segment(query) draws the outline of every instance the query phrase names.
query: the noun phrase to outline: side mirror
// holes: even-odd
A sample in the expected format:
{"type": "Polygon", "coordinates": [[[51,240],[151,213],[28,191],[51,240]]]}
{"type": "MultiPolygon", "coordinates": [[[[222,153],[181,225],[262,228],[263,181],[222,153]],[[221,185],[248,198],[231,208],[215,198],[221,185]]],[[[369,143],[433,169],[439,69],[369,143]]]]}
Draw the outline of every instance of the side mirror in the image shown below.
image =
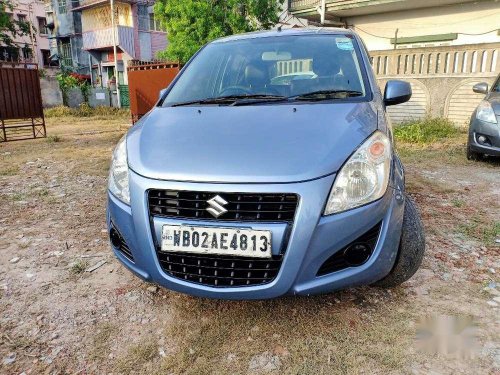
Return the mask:
{"type": "Polygon", "coordinates": [[[395,105],[403,103],[409,101],[412,95],[412,90],[411,86],[408,82],[397,80],[389,80],[386,85],[385,89],[384,98],[384,102],[386,106],[395,105]]]}
{"type": "Polygon", "coordinates": [[[475,93],[482,94],[487,94],[488,92],[488,84],[484,82],[480,83],[479,83],[473,86],[473,90],[475,93]]]}
{"type": "Polygon", "coordinates": [[[165,89],[161,89],[159,93],[159,100],[162,98],[167,90],[167,88],[163,88],[165,89]]]}

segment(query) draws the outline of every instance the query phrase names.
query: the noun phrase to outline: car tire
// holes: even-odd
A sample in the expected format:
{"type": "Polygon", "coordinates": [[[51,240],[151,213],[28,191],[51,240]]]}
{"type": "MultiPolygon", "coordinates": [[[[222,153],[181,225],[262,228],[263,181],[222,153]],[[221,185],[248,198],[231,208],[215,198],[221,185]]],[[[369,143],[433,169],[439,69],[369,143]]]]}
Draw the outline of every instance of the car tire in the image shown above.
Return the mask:
{"type": "Polygon", "coordinates": [[[467,159],[473,161],[478,161],[482,159],[482,154],[476,152],[471,149],[470,144],[467,144],[467,159]]]}
{"type": "Polygon", "coordinates": [[[388,288],[395,287],[410,279],[418,270],[422,262],[425,250],[425,235],[420,215],[416,207],[414,202],[410,197],[406,196],[402,231],[397,258],[393,267],[389,274],[374,284],[373,285],[379,287],[388,288]]]}

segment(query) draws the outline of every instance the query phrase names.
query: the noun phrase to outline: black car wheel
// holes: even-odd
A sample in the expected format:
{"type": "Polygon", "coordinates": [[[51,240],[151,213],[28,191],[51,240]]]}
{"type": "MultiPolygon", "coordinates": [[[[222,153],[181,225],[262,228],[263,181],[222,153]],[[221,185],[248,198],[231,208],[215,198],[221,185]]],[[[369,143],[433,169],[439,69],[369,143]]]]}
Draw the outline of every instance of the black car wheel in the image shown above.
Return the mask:
{"type": "Polygon", "coordinates": [[[379,281],[373,284],[374,286],[388,288],[397,286],[411,278],[416,273],[422,262],[425,250],[425,238],[424,229],[422,224],[420,215],[413,201],[410,197],[406,196],[402,232],[397,259],[390,273],[385,277],[379,281]]]}

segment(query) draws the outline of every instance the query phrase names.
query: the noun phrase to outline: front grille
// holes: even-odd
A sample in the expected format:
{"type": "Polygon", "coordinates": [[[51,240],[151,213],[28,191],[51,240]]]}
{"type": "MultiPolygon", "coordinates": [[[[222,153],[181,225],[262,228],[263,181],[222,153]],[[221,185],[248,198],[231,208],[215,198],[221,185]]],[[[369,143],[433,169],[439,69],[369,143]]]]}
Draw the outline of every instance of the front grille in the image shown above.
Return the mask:
{"type": "Polygon", "coordinates": [[[153,216],[194,219],[225,221],[271,221],[292,222],[294,218],[299,196],[292,194],[242,193],[223,193],[165,190],[150,190],[148,194],[149,212],[153,216]],[[206,202],[216,196],[217,194],[229,203],[223,207],[228,211],[217,218],[206,210],[211,206],[206,202]]]}
{"type": "Polygon", "coordinates": [[[271,282],[277,275],[281,266],[282,260],[282,256],[274,256],[269,259],[264,259],[248,258],[229,256],[217,256],[201,254],[185,254],[157,251],[158,257],[163,270],[170,275],[180,279],[200,284],[216,287],[230,287],[260,285],[271,282]]]}
{"type": "Polygon", "coordinates": [[[370,250],[370,256],[375,248],[379,235],[382,223],[379,223],[367,232],[351,243],[335,253],[335,254],[326,260],[320,268],[316,276],[320,276],[345,269],[353,266],[348,262],[344,256],[344,251],[348,248],[357,244],[364,244],[368,246],[370,250]]]}

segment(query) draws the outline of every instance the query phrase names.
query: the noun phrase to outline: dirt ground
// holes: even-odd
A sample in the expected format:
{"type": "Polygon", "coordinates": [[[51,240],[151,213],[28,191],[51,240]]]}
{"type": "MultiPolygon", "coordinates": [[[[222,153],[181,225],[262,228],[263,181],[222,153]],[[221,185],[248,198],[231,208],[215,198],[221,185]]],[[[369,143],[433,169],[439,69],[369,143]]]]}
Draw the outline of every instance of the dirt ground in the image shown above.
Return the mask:
{"type": "Polygon", "coordinates": [[[406,165],[408,190],[415,199],[423,216],[427,238],[427,252],[422,267],[413,279],[402,286],[391,290],[363,287],[323,296],[250,302],[231,302],[199,299],[179,294],[144,283],[121,266],[110,251],[105,224],[106,178],[112,149],[125,130],[126,119],[84,118],[48,119],[48,139],[0,144],[0,374],[224,374],[228,373],[348,374],[500,374],[500,255],[500,164],[497,159],[470,163],[464,157],[465,136],[423,147],[400,144],[398,148],[406,165]],[[104,262],[102,266],[90,272],[93,267],[104,262]]]}

